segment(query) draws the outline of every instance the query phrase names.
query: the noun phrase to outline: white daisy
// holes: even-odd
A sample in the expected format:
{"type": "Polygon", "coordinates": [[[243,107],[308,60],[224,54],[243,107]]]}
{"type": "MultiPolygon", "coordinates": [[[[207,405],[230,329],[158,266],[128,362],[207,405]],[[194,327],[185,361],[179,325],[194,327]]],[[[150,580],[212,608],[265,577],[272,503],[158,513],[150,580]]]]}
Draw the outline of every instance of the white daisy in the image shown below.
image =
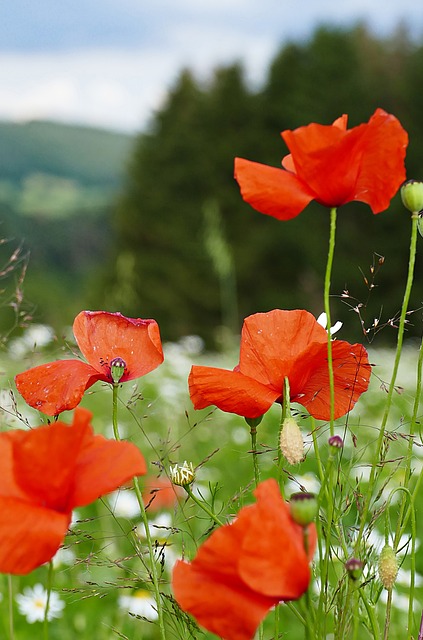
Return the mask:
{"type": "Polygon", "coordinates": [[[129,518],[137,518],[140,514],[140,507],[135,492],[131,490],[119,490],[110,494],[107,498],[113,513],[116,517],[129,518]]]}
{"type": "MultiPolygon", "coordinates": [[[[325,312],[322,312],[317,319],[317,321],[323,328],[327,330],[327,316],[325,312]]],[[[330,329],[330,334],[332,335],[338,331],[340,330],[343,325],[343,323],[339,321],[337,321],[330,329]]]]}
{"type": "MultiPolygon", "coordinates": [[[[41,584],[36,584],[32,587],[25,587],[22,594],[17,594],[15,597],[18,607],[19,612],[26,617],[28,623],[33,623],[37,621],[44,621],[48,595],[47,592],[41,584]]],[[[65,606],[65,604],[56,592],[51,591],[47,619],[49,620],[60,617],[65,606]]]]}
{"type": "Polygon", "coordinates": [[[132,595],[123,595],[118,598],[118,603],[120,608],[129,612],[130,613],[143,617],[150,621],[154,621],[157,620],[158,616],[155,599],[154,599],[149,592],[143,589],[139,589],[132,593],[132,595]]]}

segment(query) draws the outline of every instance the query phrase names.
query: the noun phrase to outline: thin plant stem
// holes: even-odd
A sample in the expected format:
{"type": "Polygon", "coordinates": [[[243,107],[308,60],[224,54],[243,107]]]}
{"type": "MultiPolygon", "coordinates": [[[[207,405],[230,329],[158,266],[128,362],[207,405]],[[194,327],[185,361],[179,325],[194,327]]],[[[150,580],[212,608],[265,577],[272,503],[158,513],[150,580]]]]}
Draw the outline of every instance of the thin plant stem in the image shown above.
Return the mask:
{"type": "Polygon", "coordinates": [[[8,594],[9,600],[8,604],[9,612],[9,636],[10,640],[14,640],[15,636],[14,631],[14,625],[13,602],[13,590],[12,575],[8,573],[7,583],[8,581],[8,594]]]}
{"type": "Polygon", "coordinates": [[[257,425],[251,422],[250,427],[251,447],[253,459],[254,474],[255,478],[255,482],[256,488],[260,481],[260,472],[258,463],[257,448],[257,425]]]}
{"type": "Polygon", "coordinates": [[[219,526],[224,526],[224,523],[202,502],[195,496],[191,490],[190,485],[185,485],[183,487],[188,495],[209,517],[219,526]]]}
{"type": "MultiPolygon", "coordinates": [[[[152,541],[147,514],[139,485],[138,479],[136,476],[133,480],[134,490],[139,504],[143,525],[144,525],[146,541],[149,552],[150,562],[150,572],[157,609],[159,627],[161,640],[166,640],[166,635],[164,622],[163,609],[161,599],[159,583],[159,579],[152,541]]],[[[118,397],[119,385],[116,383],[112,385],[113,391],[113,406],[112,419],[114,435],[116,440],[120,441],[117,412],[118,406],[118,397]]]]}
{"type": "Polygon", "coordinates": [[[53,564],[51,560],[48,565],[47,582],[47,597],[45,610],[44,615],[44,621],[43,626],[44,634],[43,632],[44,640],[48,640],[49,633],[48,628],[48,618],[50,601],[51,595],[53,576],[53,564]]]}
{"type": "Polygon", "coordinates": [[[335,405],[334,378],[332,354],[331,325],[330,300],[330,296],[331,278],[335,246],[337,208],[331,208],[330,213],[330,229],[328,255],[325,274],[324,289],[324,308],[327,320],[328,348],[328,370],[329,378],[330,400],[330,434],[334,436],[334,411],[335,405]]]}
{"type": "Polygon", "coordinates": [[[377,462],[379,461],[386,427],[390,412],[401,355],[405,328],[406,319],[413,281],[417,241],[418,221],[419,217],[417,212],[413,212],[411,216],[412,223],[409,256],[408,273],[401,311],[397,337],[397,344],[393,369],[385,406],[385,410],[382,419],[378,439],[376,445],[375,463],[371,468],[367,493],[364,502],[359,531],[357,537],[355,547],[355,553],[357,554],[359,550],[371,503],[377,471],[377,462]]]}

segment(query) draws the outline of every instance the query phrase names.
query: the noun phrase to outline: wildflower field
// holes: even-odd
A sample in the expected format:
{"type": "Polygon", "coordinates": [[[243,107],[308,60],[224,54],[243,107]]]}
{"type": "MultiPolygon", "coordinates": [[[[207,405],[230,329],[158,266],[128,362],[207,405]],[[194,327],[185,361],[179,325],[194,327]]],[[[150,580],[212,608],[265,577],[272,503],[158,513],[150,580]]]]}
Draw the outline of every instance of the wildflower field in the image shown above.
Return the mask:
{"type": "Polygon", "coordinates": [[[330,215],[327,265],[322,267],[324,312],[317,319],[305,309],[273,309],[245,317],[241,332],[224,351],[209,353],[198,336],[190,336],[163,346],[155,319],[127,318],[117,311],[81,311],[61,338],[55,338],[47,328],[30,324],[21,337],[9,340],[3,353],[0,448],[4,473],[0,486],[0,637],[19,639],[199,638],[216,636],[228,640],[391,638],[423,639],[421,622],[423,597],[419,520],[423,502],[421,490],[423,445],[420,406],[423,354],[419,341],[407,338],[407,324],[420,322],[420,312],[408,309],[423,199],[423,182],[405,181],[406,132],[395,117],[378,108],[367,123],[348,130],[346,115],[329,125],[313,124],[282,134],[290,152],[279,169],[236,158],[234,171],[244,200],[260,212],[284,222],[298,215],[311,200],[317,200],[330,215]],[[397,319],[387,321],[398,336],[396,350],[376,347],[380,318],[363,327],[363,344],[352,344],[331,315],[331,276],[335,253],[337,208],[354,200],[367,204],[375,215],[384,211],[400,188],[405,211],[412,215],[408,275],[397,319]]]}

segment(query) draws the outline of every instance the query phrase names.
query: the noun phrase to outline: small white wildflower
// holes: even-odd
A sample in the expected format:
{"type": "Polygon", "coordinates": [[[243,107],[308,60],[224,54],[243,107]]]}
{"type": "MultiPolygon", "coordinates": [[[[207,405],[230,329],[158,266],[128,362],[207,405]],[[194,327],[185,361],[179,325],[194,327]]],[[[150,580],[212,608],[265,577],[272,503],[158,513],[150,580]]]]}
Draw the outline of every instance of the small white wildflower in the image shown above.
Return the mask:
{"type": "Polygon", "coordinates": [[[131,595],[121,595],[118,600],[119,607],[135,615],[143,617],[150,621],[154,621],[157,620],[158,616],[155,599],[151,596],[149,592],[143,589],[139,589],[131,595]]]}
{"type": "MultiPolygon", "coordinates": [[[[47,592],[41,584],[36,584],[32,587],[25,587],[22,594],[17,594],[15,597],[18,607],[19,612],[26,617],[28,623],[33,623],[39,621],[44,621],[48,595],[47,592]]],[[[62,614],[65,604],[56,592],[51,591],[50,595],[49,606],[47,617],[49,621],[55,618],[59,618],[62,614]]]]}
{"type": "MultiPolygon", "coordinates": [[[[325,312],[322,312],[317,319],[317,321],[323,328],[327,330],[327,316],[325,312]]],[[[337,321],[330,329],[330,334],[332,335],[340,330],[343,325],[343,323],[339,321],[337,321]]]]}

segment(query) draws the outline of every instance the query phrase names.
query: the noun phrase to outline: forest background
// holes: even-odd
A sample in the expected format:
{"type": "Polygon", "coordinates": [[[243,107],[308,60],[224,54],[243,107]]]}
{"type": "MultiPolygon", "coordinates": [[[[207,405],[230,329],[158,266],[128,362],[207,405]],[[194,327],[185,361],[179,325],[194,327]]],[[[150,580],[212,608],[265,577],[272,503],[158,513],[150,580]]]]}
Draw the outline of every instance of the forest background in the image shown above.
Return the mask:
{"type": "MultiPolygon", "coordinates": [[[[287,151],[279,132],[313,122],[329,124],[343,113],[348,113],[350,127],[366,121],[378,106],[397,116],[411,137],[406,161],[408,178],[423,178],[423,45],[412,40],[402,26],[389,38],[379,39],[361,24],[349,29],[319,27],[309,40],[285,44],[272,61],[260,87],[249,86],[242,62],[216,69],[208,79],[199,79],[188,69],[181,70],[162,108],[154,114],[147,129],[134,136],[51,123],[0,124],[0,200],[3,264],[16,248],[23,266],[29,255],[30,266],[24,278],[22,306],[16,307],[16,289],[22,285],[16,279],[3,296],[2,330],[7,329],[29,316],[61,332],[81,309],[118,310],[129,316],[156,318],[165,341],[196,333],[214,348],[239,330],[246,315],[275,308],[305,308],[317,315],[322,311],[322,287],[329,219],[321,206],[312,203],[299,218],[284,223],[255,213],[241,198],[232,174],[235,156],[278,166],[287,151]]],[[[344,321],[352,341],[363,341],[363,325],[369,342],[384,326],[376,344],[392,344],[396,337],[395,324],[406,274],[409,237],[408,218],[397,195],[388,211],[375,217],[361,203],[346,205],[340,213],[332,288],[334,318],[344,321]]],[[[407,336],[420,335],[422,294],[418,285],[423,261],[417,254],[416,277],[407,336]]]]}

